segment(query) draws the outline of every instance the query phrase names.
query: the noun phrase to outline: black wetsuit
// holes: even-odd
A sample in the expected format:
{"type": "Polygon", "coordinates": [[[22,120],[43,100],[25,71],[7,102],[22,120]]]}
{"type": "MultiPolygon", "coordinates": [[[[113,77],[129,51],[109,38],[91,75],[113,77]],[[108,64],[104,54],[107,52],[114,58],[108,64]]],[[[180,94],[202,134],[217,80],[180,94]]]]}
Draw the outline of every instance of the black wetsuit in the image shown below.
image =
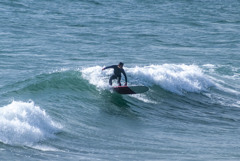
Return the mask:
{"type": "Polygon", "coordinates": [[[125,82],[127,83],[127,77],[125,72],[124,69],[119,68],[118,65],[113,65],[111,66],[106,67],[103,69],[113,68],[114,70],[114,74],[110,77],[109,82],[110,85],[112,85],[112,81],[113,79],[117,79],[117,81],[119,85],[120,87],[121,85],[121,81],[120,83],[121,79],[121,74],[122,72],[125,78],[125,82]]]}

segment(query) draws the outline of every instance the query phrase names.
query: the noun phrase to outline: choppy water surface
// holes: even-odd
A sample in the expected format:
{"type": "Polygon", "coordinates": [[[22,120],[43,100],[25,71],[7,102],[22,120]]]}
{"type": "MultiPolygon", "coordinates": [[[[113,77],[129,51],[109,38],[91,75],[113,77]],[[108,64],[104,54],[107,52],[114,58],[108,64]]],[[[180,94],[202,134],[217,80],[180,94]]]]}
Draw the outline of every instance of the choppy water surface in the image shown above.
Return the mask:
{"type": "Polygon", "coordinates": [[[236,0],[210,1],[158,1],[144,0],[100,1],[96,0],[38,1],[18,1],[2,0],[0,4],[0,136],[0,160],[178,160],[239,160],[240,90],[240,69],[239,65],[240,37],[239,31],[240,25],[240,2],[236,0]],[[113,93],[107,82],[113,70],[100,70],[105,66],[116,64],[121,61],[125,63],[124,68],[127,74],[130,85],[144,85],[150,88],[147,93],[135,95],[121,95],[113,93]]]}

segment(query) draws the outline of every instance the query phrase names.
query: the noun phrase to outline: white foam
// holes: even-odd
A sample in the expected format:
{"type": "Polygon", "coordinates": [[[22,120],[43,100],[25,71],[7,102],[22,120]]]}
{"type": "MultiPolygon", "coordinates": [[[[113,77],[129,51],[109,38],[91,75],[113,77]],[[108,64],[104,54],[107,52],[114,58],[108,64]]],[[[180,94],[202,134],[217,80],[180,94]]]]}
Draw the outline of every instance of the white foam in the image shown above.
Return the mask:
{"type": "Polygon", "coordinates": [[[135,98],[146,103],[157,104],[157,102],[151,100],[146,97],[146,95],[142,94],[137,94],[135,95],[131,95],[131,97],[135,98]]]}
{"type": "Polygon", "coordinates": [[[2,142],[6,144],[15,145],[22,145],[31,146],[36,143],[40,141],[44,140],[48,138],[53,138],[55,133],[62,127],[58,124],[52,121],[50,117],[47,115],[45,111],[40,108],[40,107],[35,105],[34,102],[27,102],[13,101],[12,103],[6,106],[0,108],[0,142],[2,142]]]}
{"type": "Polygon", "coordinates": [[[56,69],[52,71],[48,72],[50,73],[48,74],[59,73],[65,72],[70,70],[70,68],[59,68],[61,69],[56,69]]]}
{"type": "Polygon", "coordinates": [[[232,104],[233,108],[234,107],[240,108],[240,104],[238,103],[232,104]]]}
{"type": "Polygon", "coordinates": [[[235,67],[228,65],[219,65],[205,64],[203,66],[206,72],[210,75],[209,78],[214,81],[215,85],[216,88],[220,90],[228,93],[233,94],[239,95],[240,94],[239,89],[240,88],[239,84],[240,76],[239,72],[240,68],[235,67]]]}
{"type": "MultiPolygon", "coordinates": [[[[165,64],[161,65],[153,65],[141,67],[135,66],[137,67],[130,68],[124,67],[125,70],[129,79],[129,85],[133,84],[143,84],[149,86],[158,85],[167,90],[178,94],[182,94],[185,92],[197,92],[206,91],[210,87],[214,85],[214,84],[208,76],[204,75],[202,71],[198,66],[194,65],[187,65],[183,64],[179,65],[173,64],[165,64]]],[[[108,84],[108,80],[113,70],[106,70],[102,71],[102,67],[98,66],[86,68],[81,71],[84,79],[88,80],[90,84],[97,86],[99,88],[104,89],[109,88],[108,84]]]]}
{"type": "Polygon", "coordinates": [[[240,106],[240,101],[237,101],[236,103],[238,106],[239,108],[240,106]]]}
{"type": "Polygon", "coordinates": [[[85,68],[81,70],[83,78],[89,81],[89,83],[95,85],[97,88],[102,89],[107,89],[109,88],[108,81],[108,75],[110,75],[112,73],[111,70],[108,70],[102,71],[102,68],[104,67],[97,66],[93,67],[85,68]]]}
{"type": "Polygon", "coordinates": [[[194,65],[187,65],[183,64],[179,65],[173,64],[165,64],[161,65],[152,65],[143,67],[139,67],[131,68],[127,69],[127,73],[132,75],[133,77],[139,79],[137,80],[141,80],[141,83],[145,84],[154,85],[158,85],[165,89],[174,93],[181,94],[185,92],[198,92],[205,91],[211,86],[213,86],[213,82],[205,75],[204,75],[202,71],[198,66],[194,65]]]}
{"type": "Polygon", "coordinates": [[[226,78],[232,80],[230,79],[234,80],[238,79],[239,81],[240,77],[239,78],[240,74],[239,75],[240,68],[238,67],[234,67],[230,65],[218,65],[207,64],[203,65],[204,68],[212,74],[216,75],[217,77],[226,78]]]}
{"type": "Polygon", "coordinates": [[[34,145],[36,146],[32,146],[32,148],[37,149],[43,151],[62,151],[63,153],[63,151],[56,148],[44,145],[34,145]]]}
{"type": "Polygon", "coordinates": [[[215,65],[211,64],[204,64],[203,67],[213,68],[217,67],[215,65]]]}
{"type": "Polygon", "coordinates": [[[240,108],[240,102],[230,98],[222,97],[221,98],[217,97],[213,100],[218,104],[219,104],[223,106],[234,107],[240,108]]]}

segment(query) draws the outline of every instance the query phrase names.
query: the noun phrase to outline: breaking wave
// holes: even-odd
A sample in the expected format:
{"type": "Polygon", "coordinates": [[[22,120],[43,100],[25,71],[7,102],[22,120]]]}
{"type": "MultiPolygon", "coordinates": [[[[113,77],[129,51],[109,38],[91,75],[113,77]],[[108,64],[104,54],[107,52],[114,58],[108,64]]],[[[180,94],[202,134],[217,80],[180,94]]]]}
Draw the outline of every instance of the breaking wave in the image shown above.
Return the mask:
{"type": "MultiPolygon", "coordinates": [[[[137,66],[132,68],[124,68],[130,80],[129,85],[138,84],[143,84],[148,86],[152,86],[156,85],[168,91],[178,94],[183,94],[186,92],[196,92],[198,93],[203,91],[207,91],[210,87],[214,86],[213,81],[208,76],[203,73],[202,69],[195,65],[189,65],[181,64],[183,65],[167,64],[161,65],[153,65],[141,67],[137,66]]],[[[108,79],[112,72],[112,70],[107,70],[101,71],[102,67],[98,66],[93,67],[85,68],[81,70],[83,78],[89,81],[89,83],[94,85],[100,89],[108,89],[108,79]]]]}
{"type": "Polygon", "coordinates": [[[3,144],[18,145],[33,146],[36,142],[42,141],[48,138],[54,138],[55,133],[62,128],[60,124],[56,123],[48,116],[44,110],[34,104],[34,102],[26,102],[14,101],[8,105],[4,106],[0,108],[0,142],[5,143],[3,144]]]}

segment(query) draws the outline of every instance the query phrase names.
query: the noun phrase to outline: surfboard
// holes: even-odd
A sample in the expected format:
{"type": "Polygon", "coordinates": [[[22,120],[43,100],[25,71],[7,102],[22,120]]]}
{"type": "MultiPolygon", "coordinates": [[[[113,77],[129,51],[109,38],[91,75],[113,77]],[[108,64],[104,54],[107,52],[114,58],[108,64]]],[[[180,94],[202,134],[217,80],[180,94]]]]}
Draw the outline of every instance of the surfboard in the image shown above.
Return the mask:
{"type": "Polygon", "coordinates": [[[149,88],[145,86],[115,86],[117,87],[113,87],[113,91],[114,91],[120,94],[136,94],[143,93],[149,90],[149,88]]]}

